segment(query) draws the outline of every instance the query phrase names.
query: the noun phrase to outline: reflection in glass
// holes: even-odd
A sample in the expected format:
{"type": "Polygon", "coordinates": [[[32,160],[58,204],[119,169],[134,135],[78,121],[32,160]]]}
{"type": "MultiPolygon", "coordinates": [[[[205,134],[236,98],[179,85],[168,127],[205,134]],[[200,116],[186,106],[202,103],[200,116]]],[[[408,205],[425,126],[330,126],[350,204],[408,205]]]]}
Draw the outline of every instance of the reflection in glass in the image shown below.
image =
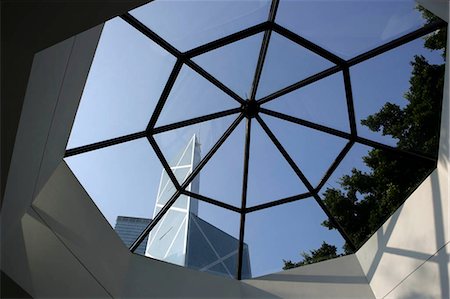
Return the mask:
{"type": "Polygon", "coordinates": [[[341,57],[347,59],[385,43],[421,27],[425,22],[422,18],[420,12],[415,9],[417,3],[413,0],[397,0],[377,1],[367,0],[333,1],[295,1],[285,0],[280,2],[277,14],[276,22],[341,57]]]}
{"type": "Polygon", "coordinates": [[[154,1],[129,12],[136,18],[181,51],[185,51],[200,45],[236,32],[256,24],[266,21],[268,14],[271,1],[267,0],[241,1],[220,1],[154,1]]]}
{"type": "Polygon", "coordinates": [[[145,130],[158,100],[175,62],[174,58],[145,36],[118,17],[105,23],[77,112],[67,148],[72,148],[145,130]]]}

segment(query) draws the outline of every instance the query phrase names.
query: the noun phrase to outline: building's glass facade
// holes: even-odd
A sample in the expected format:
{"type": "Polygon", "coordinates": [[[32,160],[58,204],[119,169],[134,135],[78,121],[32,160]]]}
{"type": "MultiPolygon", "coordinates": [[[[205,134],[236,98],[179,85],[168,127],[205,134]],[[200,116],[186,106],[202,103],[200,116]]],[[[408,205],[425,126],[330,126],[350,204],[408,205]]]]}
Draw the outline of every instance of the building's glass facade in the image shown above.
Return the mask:
{"type": "MultiPolygon", "coordinates": [[[[151,237],[145,242],[146,246],[145,255],[154,258],[172,263],[218,274],[235,277],[237,272],[238,246],[239,240],[221,230],[198,216],[198,200],[186,195],[181,195],[149,235],[151,237]]],[[[200,144],[195,134],[194,134],[185,148],[170,162],[170,167],[179,182],[183,182],[198,164],[200,160],[200,144]]],[[[175,187],[164,169],[161,176],[153,217],[155,217],[167,202],[173,193],[175,187]]],[[[243,277],[251,278],[248,248],[245,243],[244,248],[244,262],[243,277]]],[[[191,192],[198,193],[200,180],[198,175],[186,189],[191,192]]]]}
{"type": "MultiPolygon", "coordinates": [[[[118,215],[114,229],[127,247],[130,247],[131,245],[142,232],[145,228],[151,221],[151,219],[133,217],[119,216],[118,215]]],[[[141,243],[135,252],[139,254],[144,254],[147,242],[148,237],[146,237],[145,241],[141,243]]]]}
{"type": "MultiPolygon", "coordinates": [[[[198,203],[195,199],[182,195],[175,205],[173,205],[151,233],[147,245],[146,255],[150,257],[166,261],[180,265],[185,265],[186,259],[186,249],[188,229],[188,220],[190,213],[197,214],[198,203]]],[[[194,135],[186,146],[170,164],[171,169],[178,180],[183,181],[192,171],[193,167],[198,164],[199,156],[199,146],[194,135]]],[[[153,217],[156,216],[172,195],[175,187],[164,169],[163,169],[160,181],[153,217]]],[[[199,182],[190,184],[191,191],[197,191],[199,182]]]]}

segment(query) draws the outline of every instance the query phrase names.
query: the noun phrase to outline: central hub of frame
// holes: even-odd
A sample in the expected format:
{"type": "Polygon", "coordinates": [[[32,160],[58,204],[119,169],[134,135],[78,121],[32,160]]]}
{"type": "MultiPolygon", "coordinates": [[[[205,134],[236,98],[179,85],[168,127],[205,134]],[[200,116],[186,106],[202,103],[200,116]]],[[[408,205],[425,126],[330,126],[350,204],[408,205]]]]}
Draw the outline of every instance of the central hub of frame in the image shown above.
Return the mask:
{"type": "Polygon", "coordinates": [[[253,118],[258,114],[259,110],[259,105],[256,100],[252,99],[248,99],[242,106],[242,109],[245,116],[245,117],[249,118],[253,118]]]}

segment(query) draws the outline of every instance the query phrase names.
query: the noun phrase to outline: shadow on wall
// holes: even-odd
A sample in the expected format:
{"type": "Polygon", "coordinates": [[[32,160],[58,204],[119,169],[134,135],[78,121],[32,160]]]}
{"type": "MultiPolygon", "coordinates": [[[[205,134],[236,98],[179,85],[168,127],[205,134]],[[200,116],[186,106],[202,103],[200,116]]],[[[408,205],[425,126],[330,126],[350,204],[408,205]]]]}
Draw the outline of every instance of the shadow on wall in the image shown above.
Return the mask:
{"type": "MultiPolygon", "coordinates": [[[[449,294],[449,264],[448,266],[449,257],[445,249],[440,251],[445,245],[445,237],[442,201],[442,196],[446,196],[441,193],[438,168],[429,177],[423,184],[427,184],[427,180],[431,185],[431,197],[433,208],[434,230],[434,234],[437,250],[436,255],[430,255],[430,253],[416,251],[407,249],[391,247],[388,245],[395,227],[402,213],[403,205],[389,218],[387,226],[383,226],[376,232],[377,250],[366,275],[370,284],[372,280],[384,254],[395,255],[399,257],[406,257],[422,261],[410,274],[409,274],[389,291],[383,296],[388,296],[393,291],[408,277],[414,273],[418,269],[426,262],[437,263],[439,270],[440,293],[445,299],[449,294]],[[430,258],[438,256],[436,258],[430,258]]],[[[415,296],[412,292],[407,298],[421,298],[422,294],[415,294],[420,296],[415,296]]]]}

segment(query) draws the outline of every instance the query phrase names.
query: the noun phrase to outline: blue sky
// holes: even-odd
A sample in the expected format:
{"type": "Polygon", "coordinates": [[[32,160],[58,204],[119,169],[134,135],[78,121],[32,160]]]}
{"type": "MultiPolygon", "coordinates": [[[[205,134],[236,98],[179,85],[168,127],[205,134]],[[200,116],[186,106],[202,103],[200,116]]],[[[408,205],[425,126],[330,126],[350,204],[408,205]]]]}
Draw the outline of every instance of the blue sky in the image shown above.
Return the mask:
{"type": "MultiPolygon", "coordinates": [[[[117,18],[106,23],[83,94],[67,148],[71,148],[144,130],[175,62],[175,58],[123,21],[117,18]]],[[[420,27],[423,22],[412,1],[281,1],[276,22],[346,59],[420,27]]],[[[65,160],[112,226],[119,215],[151,218],[153,212],[162,166],[145,138],[71,157],[65,160]]],[[[249,245],[253,276],[281,270],[283,259],[300,260],[299,252],[317,249],[324,240],[340,248],[344,242],[335,230],[330,231],[319,224],[327,217],[312,198],[248,214],[244,241],[249,245]]],[[[156,1],[130,12],[177,48],[183,51],[264,21],[271,3],[265,1],[156,1]]],[[[408,82],[412,68],[409,63],[415,54],[422,54],[434,63],[442,63],[442,57],[423,48],[423,40],[419,39],[397,49],[353,67],[351,72],[357,122],[378,110],[388,100],[403,106],[407,103],[402,97],[409,87],[408,82]]],[[[305,192],[304,186],[259,126],[253,121],[249,172],[248,207],[305,192]]],[[[349,127],[341,72],[267,103],[264,107],[348,132],[349,127]]],[[[346,140],[263,115],[266,122],[313,185],[317,185],[328,167],[345,145],[346,140]]],[[[184,65],[158,121],[157,126],[237,107],[238,103],[184,65]]],[[[274,33],[269,47],[257,99],[331,66],[330,62],[274,33]]],[[[200,193],[239,207],[242,188],[243,156],[245,125],[243,121],[200,173],[200,193]]],[[[258,34],[195,58],[196,62],[245,99],[249,93],[262,37],[258,34]]],[[[187,143],[194,133],[200,137],[202,158],[238,115],[227,117],[159,134],[154,136],[168,161],[187,143]]],[[[200,202],[199,216],[235,237],[239,236],[239,214],[200,202]]],[[[355,167],[365,170],[361,158],[370,148],[359,145],[354,147],[326,185],[336,187],[338,178],[355,167]]],[[[357,130],[362,136],[395,146],[395,140],[369,131],[359,125],[357,130]]]]}

